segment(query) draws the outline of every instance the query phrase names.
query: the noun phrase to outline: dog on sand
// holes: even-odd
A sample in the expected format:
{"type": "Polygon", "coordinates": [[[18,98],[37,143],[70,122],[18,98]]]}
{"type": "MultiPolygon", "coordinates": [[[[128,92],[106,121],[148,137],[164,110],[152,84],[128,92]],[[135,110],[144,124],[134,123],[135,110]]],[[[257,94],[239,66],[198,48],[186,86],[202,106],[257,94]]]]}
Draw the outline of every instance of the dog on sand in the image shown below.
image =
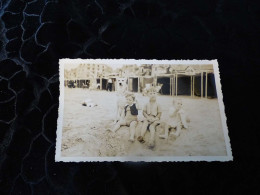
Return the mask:
{"type": "Polygon", "coordinates": [[[125,95],[127,91],[127,79],[125,78],[117,78],[116,83],[117,95],[116,110],[116,114],[114,122],[115,123],[120,120],[121,115],[124,109],[124,107],[126,103],[125,95]]]}

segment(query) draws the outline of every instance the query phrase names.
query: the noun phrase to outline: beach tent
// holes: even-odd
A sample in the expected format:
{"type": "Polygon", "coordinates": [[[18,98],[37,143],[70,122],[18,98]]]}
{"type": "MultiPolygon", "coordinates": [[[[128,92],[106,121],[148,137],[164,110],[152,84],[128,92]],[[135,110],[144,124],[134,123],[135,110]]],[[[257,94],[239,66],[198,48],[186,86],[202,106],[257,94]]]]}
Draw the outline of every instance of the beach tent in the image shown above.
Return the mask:
{"type": "Polygon", "coordinates": [[[116,91],[116,86],[117,88],[116,83],[116,78],[112,78],[112,91],[116,91]]]}
{"type": "Polygon", "coordinates": [[[140,92],[140,87],[139,85],[140,81],[140,77],[138,76],[132,76],[127,78],[129,79],[127,80],[128,84],[128,91],[135,92],[140,92]]]}
{"type": "Polygon", "coordinates": [[[112,81],[112,91],[117,91],[117,81],[119,77],[120,79],[120,73],[116,72],[111,72],[113,73],[104,74],[103,80],[102,81],[103,89],[106,90],[107,88],[108,80],[111,79],[112,81]]]}
{"type": "Polygon", "coordinates": [[[153,84],[154,82],[154,77],[150,76],[141,76],[140,79],[140,86],[139,84],[140,88],[140,92],[144,92],[143,91],[147,84],[153,84]]]}
{"type": "Polygon", "coordinates": [[[97,78],[96,81],[98,85],[98,89],[102,90],[106,90],[107,88],[108,79],[103,77],[99,77],[101,78],[97,78]]]}
{"type": "Polygon", "coordinates": [[[78,88],[82,88],[89,85],[90,81],[89,79],[78,79],[77,82],[77,86],[78,88]]]}
{"type": "Polygon", "coordinates": [[[213,98],[217,98],[217,94],[215,81],[215,77],[213,73],[208,73],[206,76],[206,73],[203,73],[203,77],[201,80],[201,75],[199,75],[195,76],[194,85],[194,94],[195,96],[213,98]],[[200,83],[203,82],[203,84],[200,83]],[[201,87],[202,85],[202,89],[201,87]]]}
{"type": "Polygon", "coordinates": [[[157,84],[163,84],[161,89],[160,92],[162,95],[171,95],[171,77],[170,75],[168,76],[158,76],[157,79],[157,84]]]}
{"type": "Polygon", "coordinates": [[[146,84],[153,84],[154,82],[154,77],[150,76],[132,76],[128,77],[128,91],[135,92],[143,92],[144,87],[145,89],[146,84]]]}
{"type": "Polygon", "coordinates": [[[127,79],[128,91],[133,92],[140,92],[140,77],[138,76],[129,76],[127,79]]]}
{"type": "Polygon", "coordinates": [[[161,91],[161,94],[166,95],[178,96],[179,95],[188,95],[192,97],[196,96],[205,97],[216,97],[216,89],[214,76],[213,69],[213,65],[194,65],[192,66],[181,65],[170,67],[174,71],[169,71],[166,73],[155,74],[156,84],[163,84],[161,91]]]}
{"type": "Polygon", "coordinates": [[[193,67],[189,66],[185,69],[184,70],[180,69],[176,71],[175,80],[175,95],[184,95],[188,94],[188,89],[190,90],[190,94],[192,97],[197,96],[208,98],[209,96],[212,97],[216,97],[216,90],[214,74],[213,67],[212,65],[194,65],[193,67]],[[188,80],[190,80],[190,85],[188,85],[188,80]],[[186,78],[188,77],[191,79],[186,78]]]}
{"type": "Polygon", "coordinates": [[[178,86],[177,93],[179,95],[192,95],[191,89],[192,87],[191,81],[192,82],[191,76],[183,75],[178,75],[178,84],[177,88],[178,86]]]}

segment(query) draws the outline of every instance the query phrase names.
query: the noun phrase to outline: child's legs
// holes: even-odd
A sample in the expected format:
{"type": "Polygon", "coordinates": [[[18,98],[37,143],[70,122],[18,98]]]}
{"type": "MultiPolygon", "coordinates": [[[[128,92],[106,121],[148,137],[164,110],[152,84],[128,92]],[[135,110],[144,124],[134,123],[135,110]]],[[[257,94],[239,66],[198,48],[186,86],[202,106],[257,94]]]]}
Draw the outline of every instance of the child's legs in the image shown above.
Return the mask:
{"type": "Polygon", "coordinates": [[[151,135],[150,140],[153,141],[155,140],[155,127],[157,124],[156,123],[152,123],[149,127],[149,128],[151,135]]]}
{"type": "Polygon", "coordinates": [[[125,122],[124,120],[121,120],[117,122],[114,127],[112,131],[115,132],[122,126],[127,124],[125,122]]]}
{"type": "Polygon", "coordinates": [[[176,132],[175,132],[170,133],[176,136],[179,136],[180,135],[181,127],[181,123],[178,123],[176,126],[176,132]]]}
{"type": "Polygon", "coordinates": [[[119,129],[121,125],[120,126],[120,122],[117,122],[113,128],[112,131],[115,132],[119,129]]]}
{"type": "Polygon", "coordinates": [[[184,127],[184,128],[188,128],[187,122],[187,118],[185,114],[183,113],[181,114],[180,115],[181,121],[184,127]]]}
{"type": "Polygon", "coordinates": [[[171,128],[170,125],[167,124],[169,123],[163,122],[161,124],[164,130],[164,134],[159,135],[160,138],[167,139],[168,137],[169,129],[171,128]]]}
{"type": "Polygon", "coordinates": [[[138,120],[135,133],[137,136],[138,137],[141,135],[142,123],[143,122],[139,121],[138,120]]]}
{"type": "Polygon", "coordinates": [[[120,119],[121,113],[121,109],[118,105],[117,109],[116,120],[117,121],[121,120],[120,119]]]}
{"type": "Polygon", "coordinates": [[[176,128],[176,136],[179,136],[181,129],[181,124],[179,122],[176,128]]]}
{"type": "Polygon", "coordinates": [[[141,133],[141,135],[143,138],[147,130],[148,122],[147,120],[144,120],[142,126],[141,133]]]}
{"type": "Polygon", "coordinates": [[[132,121],[130,124],[130,140],[134,140],[135,130],[136,132],[137,121],[132,121]]]}
{"type": "Polygon", "coordinates": [[[164,129],[164,135],[167,139],[169,131],[169,129],[172,127],[166,123],[163,123],[164,129]]]}

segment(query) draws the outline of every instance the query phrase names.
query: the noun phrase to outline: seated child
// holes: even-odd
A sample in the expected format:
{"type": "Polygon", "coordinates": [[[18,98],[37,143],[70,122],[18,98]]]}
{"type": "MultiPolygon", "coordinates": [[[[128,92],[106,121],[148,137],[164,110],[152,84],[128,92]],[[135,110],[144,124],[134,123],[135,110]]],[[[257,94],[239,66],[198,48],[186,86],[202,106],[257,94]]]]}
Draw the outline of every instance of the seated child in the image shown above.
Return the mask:
{"type": "Polygon", "coordinates": [[[115,125],[112,129],[107,129],[115,132],[122,126],[129,126],[130,128],[130,136],[129,141],[134,142],[135,130],[135,129],[137,125],[138,106],[139,105],[135,102],[135,98],[134,94],[127,94],[126,97],[127,104],[125,105],[124,110],[121,115],[120,119],[115,125]]]}
{"type": "Polygon", "coordinates": [[[160,124],[161,110],[161,109],[160,105],[157,104],[155,95],[151,95],[149,102],[145,105],[143,110],[143,114],[145,118],[143,122],[142,128],[141,131],[141,136],[138,137],[138,141],[142,143],[144,143],[144,139],[143,139],[148,127],[148,128],[150,131],[151,135],[149,143],[149,147],[154,147],[155,145],[155,130],[156,126],[160,124]]]}
{"type": "Polygon", "coordinates": [[[189,122],[189,120],[186,116],[182,105],[182,100],[180,99],[174,99],[170,108],[169,109],[168,117],[164,123],[164,127],[165,131],[164,135],[159,135],[160,138],[167,139],[168,137],[168,133],[172,128],[176,128],[176,132],[171,132],[170,134],[177,136],[175,137],[179,136],[182,127],[183,127],[187,129],[188,127],[187,122],[189,122]]]}

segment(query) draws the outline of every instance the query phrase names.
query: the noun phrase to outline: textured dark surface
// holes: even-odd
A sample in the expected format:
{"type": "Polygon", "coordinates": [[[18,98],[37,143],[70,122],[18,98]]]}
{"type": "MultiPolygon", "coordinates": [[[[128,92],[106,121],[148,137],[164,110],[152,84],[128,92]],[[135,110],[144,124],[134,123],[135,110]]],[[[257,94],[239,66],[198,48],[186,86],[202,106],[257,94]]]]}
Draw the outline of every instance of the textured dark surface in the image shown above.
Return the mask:
{"type": "Polygon", "coordinates": [[[259,194],[259,168],[257,159],[259,155],[259,123],[252,111],[256,105],[255,100],[256,83],[259,76],[260,55],[260,9],[256,2],[239,0],[227,1],[196,1],[192,2],[181,0],[177,1],[119,0],[66,0],[62,1],[34,0],[25,2],[21,0],[0,0],[0,157],[0,194],[144,194],[153,192],[159,194],[183,193],[218,194],[224,193],[233,194],[259,194]],[[223,94],[234,158],[234,162],[220,163],[117,163],[54,163],[59,88],[58,59],[65,58],[119,58],[152,59],[219,59],[223,94]]]}

